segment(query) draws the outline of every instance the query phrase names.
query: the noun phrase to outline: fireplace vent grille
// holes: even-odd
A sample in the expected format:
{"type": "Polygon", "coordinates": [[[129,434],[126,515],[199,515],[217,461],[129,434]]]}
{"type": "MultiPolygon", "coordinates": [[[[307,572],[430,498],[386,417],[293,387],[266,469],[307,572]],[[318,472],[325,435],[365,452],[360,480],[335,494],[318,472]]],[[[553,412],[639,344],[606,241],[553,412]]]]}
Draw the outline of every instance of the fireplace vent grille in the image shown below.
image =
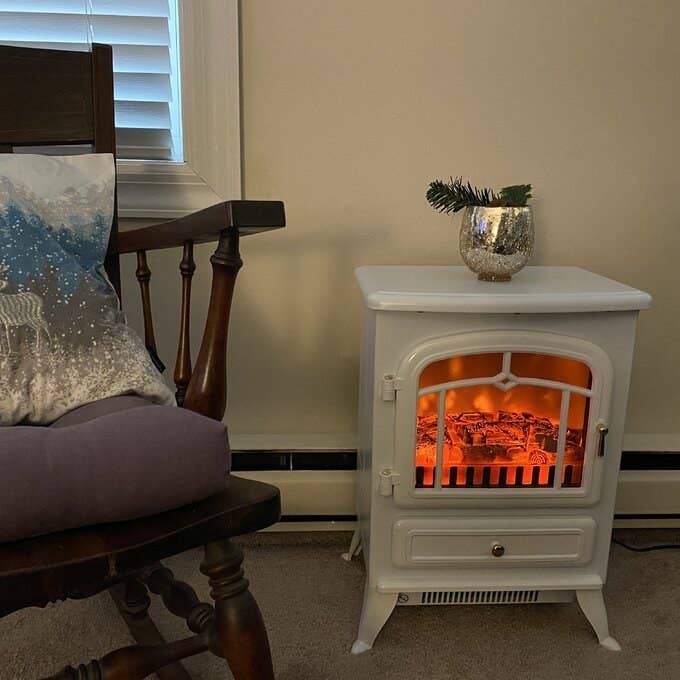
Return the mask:
{"type": "Polygon", "coordinates": [[[421,596],[421,604],[492,604],[515,603],[530,603],[537,602],[539,598],[539,590],[514,590],[512,591],[433,591],[423,592],[421,596]]]}

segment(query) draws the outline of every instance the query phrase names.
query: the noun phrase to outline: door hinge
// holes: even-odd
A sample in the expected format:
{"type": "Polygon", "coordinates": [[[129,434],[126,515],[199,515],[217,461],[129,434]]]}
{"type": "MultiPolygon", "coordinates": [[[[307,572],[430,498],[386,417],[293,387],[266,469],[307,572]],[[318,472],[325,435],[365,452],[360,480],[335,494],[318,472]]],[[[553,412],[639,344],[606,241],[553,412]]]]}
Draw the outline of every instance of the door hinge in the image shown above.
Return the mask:
{"type": "Polygon", "coordinates": [[[383,468],[380,470],[379,485],[379,494],[383,496],[391,496],[393,493],[393,487],[399,484],[400,475],[391,468],[383,468]]]}
{"type": "Polygon", "coordinates": [[[395,401],[396,399],[397,392],[403,388],[403,380],[391,374],[383,376],[382,383],[382,401],[395,401]]]}

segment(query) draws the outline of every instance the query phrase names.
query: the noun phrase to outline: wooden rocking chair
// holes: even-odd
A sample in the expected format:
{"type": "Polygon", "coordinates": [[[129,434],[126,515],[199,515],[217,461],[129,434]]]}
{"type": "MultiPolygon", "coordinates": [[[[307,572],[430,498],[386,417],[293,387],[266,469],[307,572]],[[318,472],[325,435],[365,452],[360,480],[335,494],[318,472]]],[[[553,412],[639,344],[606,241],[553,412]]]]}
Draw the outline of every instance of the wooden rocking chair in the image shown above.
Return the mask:
{"type": "MultiPolygon", "coordinates": [[[[28,606],[43,606],[55,600],[88,597],[108,588],[138,645],[122,648],[79,668],[68,667],[52,678],[75,680],[135,680],[156,672],[162,680],[177,680],[190,678],[178,660],[207,650],[225,658],[236,680],[272,680],[274,676],[266,631],[261,614],[242,573],[242,553],[229,538],[258,530],[279,521],[280,497],[276,487],[230,476],[223,492],[194,504],[136,520],[93,526],[0,544],[0,617],[28,606]],[[175,579],[159,560],[199,546],[206,546],[201,570],[209,580],[213,604],[200,602],[191,588],[175,579]],[[167,644],[147,614],[150,602],[148,591],[159,595],[170,612],[185,619],[192,636],[167,644]]],[[[235,279],[241,264],[238,237],[283,226],[286,219],[281,201],[228,201],[168,223],[118,233],[115,222],[106,263],[108,275],[120,295],[119,255],[136,252],[145,323],[145,341],[152,358],[158,363],[151,312],[146,251],[181,246],[182,298],[180,340],[174,376],[179,405],[220,421],[226,407],[226,362],[227,328],[235,279]],[[191,282],[194,270],[193,243],[218,241],[212,260],[212,288],[205,330],[196,364],[192,371],[189,343],[191,282]]],[[[95,152],[115,153],[112,52],[110,46],[94,45],[91,52],[73,52],[0,46],[0,88],[4,102],[0,109],[0,152],[10,152],[19,145],[91,144],[95,152]]]]}

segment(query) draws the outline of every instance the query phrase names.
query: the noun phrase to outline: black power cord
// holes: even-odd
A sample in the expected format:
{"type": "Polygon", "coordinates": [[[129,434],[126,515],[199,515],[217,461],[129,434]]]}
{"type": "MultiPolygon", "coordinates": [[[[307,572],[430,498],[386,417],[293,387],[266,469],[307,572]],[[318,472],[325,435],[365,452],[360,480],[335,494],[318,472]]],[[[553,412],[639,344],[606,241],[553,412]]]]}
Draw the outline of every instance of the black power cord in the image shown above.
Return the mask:
{"type": "Polygon", "coordinates": [[[635,546],[627,544],[615,538],[612,538],[612,542],[634,552],[649,552],[659,550],[680,550],[680,543],[674,544],[659,544],[647,546],[635,546]]]}

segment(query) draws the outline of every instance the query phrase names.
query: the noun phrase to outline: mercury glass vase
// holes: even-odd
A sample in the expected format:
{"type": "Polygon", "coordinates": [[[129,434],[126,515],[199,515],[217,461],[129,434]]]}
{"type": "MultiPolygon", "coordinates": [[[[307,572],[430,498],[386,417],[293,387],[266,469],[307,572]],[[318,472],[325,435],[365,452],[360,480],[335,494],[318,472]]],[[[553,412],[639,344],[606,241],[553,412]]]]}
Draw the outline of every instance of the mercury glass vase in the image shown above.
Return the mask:
{"type": "Polygon", "coordinates": [[[459,243],[462,260],[483,281],[507,281],[527,264],[533,252],[534,238],[533,212],[531,207],[498,207],[470,206],[463,209],[459,243]]]}

